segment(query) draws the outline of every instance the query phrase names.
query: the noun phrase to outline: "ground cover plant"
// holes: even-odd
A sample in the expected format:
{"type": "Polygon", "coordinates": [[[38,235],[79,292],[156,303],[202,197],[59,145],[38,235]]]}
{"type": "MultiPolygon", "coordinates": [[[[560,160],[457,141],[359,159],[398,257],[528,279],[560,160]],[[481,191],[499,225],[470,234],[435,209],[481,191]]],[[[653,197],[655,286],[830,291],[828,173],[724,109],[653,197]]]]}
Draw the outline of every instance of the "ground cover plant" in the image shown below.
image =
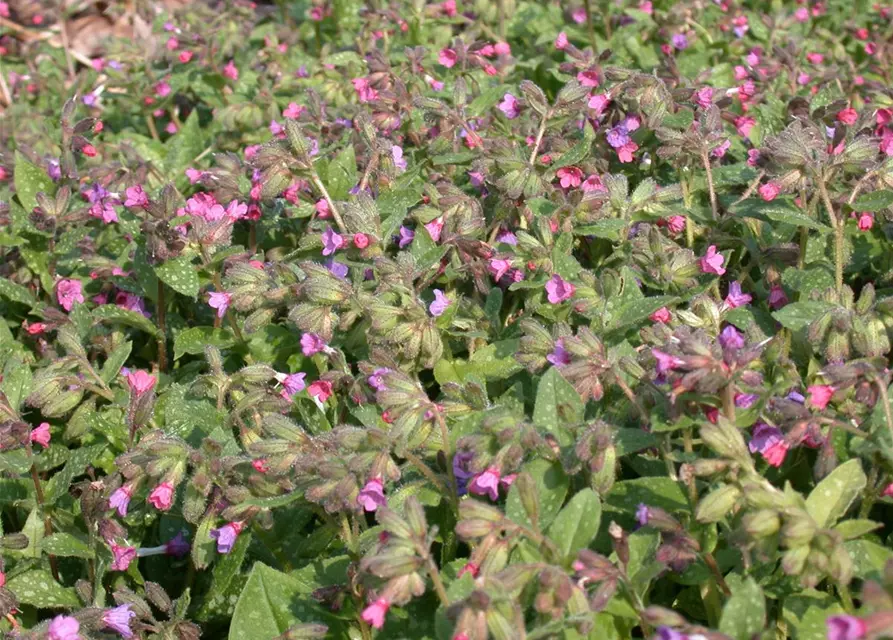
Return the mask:
{"type": "Polygon", "coordinates": [[[893,636],[893,412],[889,364],[893,309],[893,177],[892,8],[865,2],[543,2],[535,0],[336,2],[0,3],[0,315],[0,627],[10,638],[352,638],[512,639],[587,638],[870,640],[893,636]]]}

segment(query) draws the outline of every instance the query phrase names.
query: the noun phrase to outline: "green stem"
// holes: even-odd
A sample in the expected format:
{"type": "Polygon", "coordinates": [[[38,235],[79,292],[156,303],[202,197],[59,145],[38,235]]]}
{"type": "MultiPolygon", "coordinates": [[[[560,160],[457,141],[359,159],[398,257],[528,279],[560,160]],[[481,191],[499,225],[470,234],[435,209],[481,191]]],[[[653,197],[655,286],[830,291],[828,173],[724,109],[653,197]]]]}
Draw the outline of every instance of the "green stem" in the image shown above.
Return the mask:
{"type": "Polygon", "coordinates": [[[158,364],[159,372],[167,372],[166,330],[166,318],[165,285],[159,278],[157,286],[157,303],[156,308],[157,312],[158,332],[157,342],[158,360],[158,364]]]}
{"type": "Polygon", "coordinates": [[[712,170],[708,153],[706,149],[702,149],[701,155],[702,163],[706,172],[706,178],[713,219],[718,221],[719,217],[717,199],[716,193],[714,188],[712,170]]]}
{"type": "MultiPolygon", "coordinates": [[[[27,454],[32,463],[30,470],[31,477],[35,490],[35,499],[37,503],[39,511],[44,521],[45,536],[50,537],[53,533],[53,529],[51,520],[49,514],[45,513],[45,497],[34,458],[30,441],[26,447],[27,454]]],[[[60,581],[57,559],[54,555],[49,555],[49,559],[52,575],[56,581],[60,581]]]]}
{"type": "Polygon", "coordinates": [[[726,418],[734,424],[736,420],[736,415],[734,399],[735,394],[734,389],[734,384],[730,382],[724,387],[722,396],[723,406],[723,411],[726,418]]]}
{"type": "MultiPolygon", "coordinates": [[[[593,54],[596,54],[598,50],[594,27],[594,22],[592,17],[591,0],[584,0],[584,7],[586,15],[587,29],[590,42],[593,50],[593,54]]],[[[607,15],[605,20],[606,28],[610,28],[607,25],[607,15]]]]}
{"type": "Polygon", "coordinates": [[[528,161],[528,165],[532,167],[534,166],[538,151],[544,135],[548,119],[551,114],[548,110],[547,113],[543,115],[533,148],[528,161]]]}
{"type": "Polygon", "coordinates": [[[835,278],[836,288],[838,295],[838,301],[842,300],[843,277],[844,265],[844,237],[845,225],[843,220],[839,220],[834,212],[832,203],[823,177],[818,182],[820,193],[831,223],[835,233],[835,278]]]}
{"type": "Polygon", "coordinates": [[[339,212],[334,202],[320,178],[314,167],[311,177],[312,181],[328,204],[329,210],[333,217],[340,232],[343,233],[348,233],[339,212]]]}
{"type": "Polygon", "coordinates": [[[882,403],[884,413],[885,421],[891,436],[891,442],[893,442],[893,414],[891,411],[887,389],[886,379],[877,379],[875,382],[879,391],[880,400],[882,403]]]}
{"type": "Polygon", "coordinates": [[[448,607],[450,603],[446,590],[439,574],[439,571],[435,562],[430,556],[427,558],[428,572],[434,585],[437,594],[443,606],[448,607]]]}

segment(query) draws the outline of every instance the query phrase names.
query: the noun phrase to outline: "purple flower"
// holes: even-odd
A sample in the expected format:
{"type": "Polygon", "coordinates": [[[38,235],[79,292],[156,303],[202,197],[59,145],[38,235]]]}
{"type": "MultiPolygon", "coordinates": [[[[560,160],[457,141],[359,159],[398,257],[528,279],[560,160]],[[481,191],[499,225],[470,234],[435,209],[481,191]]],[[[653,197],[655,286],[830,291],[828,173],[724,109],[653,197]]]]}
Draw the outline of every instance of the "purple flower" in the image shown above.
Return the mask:
{"type": "Polygon", "coordinates": [[[751,295],[743,293],[739,281],[735,281],[730,284],[728,293],[725,299],[725,305],[732,309],[749,304],[752,299],[751,295]]]}
{"type": "Polygon", "coordinates": [[[732,325],[728,325],[720,334],[719,338],[719,342],[723,349],[740,349],[744,347],[745,343],[743,335],[732,325]]]}
{"type": "Polygon", "coordinates": [[[520,105],[517,99],[510,93],[505,93],[503,100],[498,106],[499,110],[503,112],[508,119],[513,119],[517,118],[520,112],[520,105]]]}
{"type": "Polygon", "coordinates": [[[467,494],[467,486],[470,479],[475,475],[467,470],[468,465],[474,457],[473,453],[466,451],[459,451],[454,455],[452,464],[454,475],[457,481],[457,494],[460,496],[467,494]]]}
{"type": "Polygon", "coordinates": [[[512,246],[516,246],[518,241],[514,233],[508,230],[502,230],[496,237],[496,241],[502,243],[507,244],[512,246]]]}
{"type": "Polygon", "coordinates": [[[133,488],[129,485],[124,485],[113,492],[109,499],[109,507],[113,509],[117,509],[118,514],[122,517],[126,516],[130,501],[132,497],[133,488]]]}
{"type": "Polygon", "coordinates": [[[637,521],[640,526],[647,526],[649,519],[649,510],[648,506],[643,503],[640,503],[637,508],[635,516],[637,521]]]}
{"type": "Polygon", "coordinates": [[[804,404],[806,400],[805,396],[804,396],[795,390],[791,390],[786,397],[787,399],[800,404],[804,404]]]}
{"type": "Polygon", "coordinates": [[[561,278],[559,274],[554,274],[550,280],[546,283],[545,287],[548,301],[552,304],[558,304],[572,297],[575,292],[575,286],[561,278]]]}
{"type": "Polygon", "coordinates": [[[210,532],[210,537],[217,540],[217,552],[223,554],[228,554],[232,549],[242,529],[243,525],[238,522],[231,522],[218,529],[212,529],[210,532]]]}
{"type": "Polygon", "coordinates": [[[84,95],[82,99],[83,103],[88,106],[92,106],[96,105],[97,99],[97,95],[91,92],[84,95]]]}
{"type": "Polygon", "coordinates": [[[300,372],[301,373],[289,374],[277,373],[276,378],[283,386],[282,396],[291,401],[292,396],[304,390],[305,386],[305,379],[306,373],[300,372]]]}
{"type": "Polygon", "coordinates": [[[687,38],[684,34],[674,34],[671,39],[673,45],[675,49],[680,50],[686,49],[689,45],[687,38]]]}
{"type": "Polygon", "coordinates": [[[133,633],[130,627],[130,620],[137,616],[134,612],[130,610],[130,604],[123,604],[123,605],[107,610],[103,613],[102,621],[106,627],[115,631],[125,638],[129,638],[133,637],[133,633]]]}
{"type": "Polygon", "coordinates": [[[326,256],[331,255],[344,246],[345,242],[342,236],[335,232],[331,227],[327,227],[326,231],[323,232],[322,237],[324,247],[322,254],[326,256]]]}
{"type": "Polygon", "coordinates": [[[847,615],[830,616],[826,621],[827,633],[827,640],[859,640],[865,636],[867,631],[865,622],[858,617],[847,615]]]}
{"type": "Polygon", "coordinates": [[[689,640],[689,636],[686,635],[667,626],[661,626],[657,628],[657,638],[660,640],[689,640]]]}
{"type": "Polygon", "coordinates": [[[429,306],[429,310],[432,316],[438,317],[443,314],[452,301],[445,297],[444,293],[438,289],[434,289],[433,291],[435,299],[429,306]]]}
{"type": "Polygon", "coordinates": [[[391,149],[392,159],[396,167],[402,171],[405,171],[407,167],[407,162],[404,156],[403,148],[398,145],[392,145],[391,149]]]}
{"type": "Polygon", "coordinates": [[[340,279],[344,279],[348,274],[349,270],[348,266],[342,263],[333,260],[329,260],[325,263],[330,272],[340,279]]]}
{"type": "Polygon", "coordinates": [[[608,130],[606,136],[607,142],[615,149],[623,147],[630,142],[629,131],[624,121],[623,122],[608,130]]]}
{"type": "Polygon", "coordinates": [[[208,302],[210,307],[217,310],[217,314],[218,318],[223,318],[226,313],[231,301],[231,294],[224,292],[210,292],[208,302]]]}
{"type": "Polygon", "coordinates": [[[413,230],[408,228],[404,226],[401,226],[399,232],[399,237],[398,246],[402,249],[411,244],[414,239],[415,233],[413,230]]]}
{"type": "Polygon", "coordinates": [[[388,373],[391,370],[387,368],[376,368],[373,372],[368,378],[367,380],[370,387],[377,391],[384,388],[384,382],[382,376],[388,373]]]}
{"type": "Polygon", "coordinates": [[[559,368],[571,363],[571,355],[565,350],[563,339],[559,338],[555,343],[553,351],[546,356],[547,361],[551,363],[554,366],[559,368]]]}
{"type": "Polygon", "coordinates": [[[63,615],[59,615],[52,620],[49,626],[47,640],[80,640],[79,631],[80,626],[78,620],[72,617],[63,615]]]}
{"type": "Polygon", "coordinates": [[[176,536],[168,541],[165,545],[165,554],[181,558],[188,554],[191,548],[190,544],[181,530],[176,536]]]}
{"type": "Polygon", "coordinates": [[[652,349],[652,355],[656,358],[657,362],[656,371],[658,375],[663,375],[668,371],[685,364],[685,361],[675,356],[666,353],[657,349],[652,349]]]}
{"type": "Polygon", "coordinates": [[[309,357],[317,353],[325,351],[328,347],[325,341],[319,336],[313,333],[306,333],[301,336],[300,342],[303,355],[309,357]]]}
{"type": "Polygon", "coordinates": [[[492,500],[497,500],[500,477],[500,470],[495,467],[491,467],[483,472],[474,476],[471,482],[468,486],[468,492],[479,495],[487,495],[492,500]]]}
{"type": "Polygon", "coordinates": [[[760,397],[756,394],[746,394],[740,393],[736,394],[734,402],[736,407],[744,409],[749,409],[756,401],[760,397]]]}
{"type": "Polygon", "coordinates": [[[374,512],[380,507],[387,507],[387,501],[383,491],[383,485],[380,478],[371,478],[365,485],[360,492],[357,498],[357,504],[363,507],[366,512],[374,512]]]}

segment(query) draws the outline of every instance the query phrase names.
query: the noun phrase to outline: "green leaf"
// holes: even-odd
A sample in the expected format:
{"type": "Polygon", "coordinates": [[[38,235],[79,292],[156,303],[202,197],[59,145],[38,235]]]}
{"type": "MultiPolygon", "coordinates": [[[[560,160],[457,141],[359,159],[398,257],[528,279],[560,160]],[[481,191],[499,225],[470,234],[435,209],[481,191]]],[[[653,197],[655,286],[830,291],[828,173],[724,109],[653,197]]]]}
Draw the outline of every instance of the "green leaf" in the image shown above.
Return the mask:
{"type": "Polygon", "coordinates": [[[556,517],[549,528],[548,535],[556,544],[566,564],[572,561],[580,550],[587,547],[597,534],[599,529],[601,518],[601,504],[597,494],[588,488],[584,488],[574,496],[556,517]]]}
{"type": "Polygon", "coordinates": [[[584,405],[579,395],[572,385],[561,376],[558,369],[553,367],[548,370],[539,381],[533,415],[533,423],[555,435],[562,444],[569,438],[566,431],[559,428],[559,425],[573,424],[582,421],[584,412],[584,405]]]}
{"type": "Polygon", "coordinates": [[[53,578],[49,571],[34,569],[18,575],[8,581],[5,587],[15,594],[20,603],[28,604],[40,608],[75,608],[81,605],[74,589],[61,586],[53,578]]]}
{"type": "Polygon", "coordinates": [[[223,349],[231,347],[236,344],[236,339],[231,330],[227,328],[218,328],[203,326],[199,326],[180,331],[176,336],[174,343],[174,360],[178,359],[185,354],[195,355],[204,353],[205,345],[211,345],[223,349]]]}
{"type": "Polygon", "coordinates": [[[591,124],[587,121],[584,130],[584,137],[568,150],[560,156],[550,168],[550,172],[555,171],[563,167],[574,165],[584,160],[590,155],[592,142],[595,138],[595,134],[591,124]]]}
{"type": "Polygon", "coordinates": [[[31,393],[32,387],[32,372],[30,366],[18,357],[11,357],[6,363],[2,371],[2,380],[0,380],[0,389],[6,396],[12,408],[18,410],[26,397],[31,393]]]}
{"type": "Polygon", "coordinates": [[[326,186],[333,200],[345,200],[350,196],[349,191],[357,182],[357,168],[354,148],[353,144],[347,144],[344,148],[329,164],[326,179],[326,186]]]}
{"type": "Polygon", "coordinates": [[[789,304],[771,315],[786,328],[796,331],[804,328],[827,311],[834,308],[834,304],[818,301],[804,301],[789,304]]]}
{"type": "Polygon", "coordinates": [[[73,449],[64,468],[53,476],[45,486],[46,503],[52,504],[68,492],[72,480],[83,473],[88,465],[94,461],[107,446],[102,444],[73,449]]]}
{"type": "Polygon", "coordinates": [[[219,608],[223,603],[221,602],[234,578],[238,574],[253,536],[248,532],[243,532],[237,539],[230,553],[222,556],[213,568],[211,585],[203,601],[203,605],[199,614],[199,619],[206,618],[214,608],[219,608]]]}
{"type": "Polygon", "coordinates": [[[760,633],[764,629],[766,613],[765,600],[762,590],[753,578],[748,577],[736,588],[732,585],[732,595],[725,605],[723,609],[719,627],[720,631],[738,640],[749,640],[760,633]]]}
{"type": "Polygon", "coordinates": [[[622,240],[622,232],[628,224],[626,220],[615,218],[607,218],[592,224],[575,227],[573,231],[574,235],[592,236],[616,242],[622,240]]]}
{"type": "Polygon", "coordinates": [[[100,376],[106,383],[110,383],[118,374],[130,355],[132,350],[133,343],[130,341],[125,341],[114,349],[109,355],[104,363],[100,372],[100,376]]]}
{"type": "Polygon", "coordinates": [[[876,212],[889,207],[893,204],[893,191],[884,189],[868,193],[862,194],[851,205],[853,210],[858,211],[876,212]]]}
{"type": "Polygon", "coordinates": [[[673,296],[655,296],[629,301],[619,308],[612,318],[606,330],[611,331],[624,328],[646,319],[654,312],[666,306],[674,304],[678,299],[673,296]]]}
{"type": "Polygon", "coordinates": [[[615,431],[614,436],[614,442],[616,450],[616,455],[619,457],[640,451],[658,445],[657,438],[652,434],[641,429],[629,428],[620,428],[615,431]]]}
{"type": "Polygon", "coordinates": [[[183,173],[194,161],[197,156],[202,152],[204,146],[203,133],[199,124],[198,111],[193,109],[186,121],[177,133],[166,142],[167,151],[165,161],[165,166],[169,178],[182,182],[185,178],[183,173]]]}
{"type": "Polygon", "coordinates": [[[826,619],[831,615],[845,613],[837,599],[829,594],[812,589],[808,589],[786,596],[783,601],[784,605],[783,618],[784,622],[793,633],[789,635],[796,640],[826,640],[827,636],[826,619]]]}
{"type": "Polygon", "coordinates": [[[860,495],[867,485],[867,480],[859,459],[851,459],[835,469],[812,489],[806,501],[806,509],[821,529],[832,525],[844,515],[856,498],[860,495]]]}
{"type": "Polygon", "coordinates": [[[120,324],[141,330],[153,336],[157,335],[157,329],[153,323],[140,313],[119,307],[113,304],[101,305],[93,309],[92,316],[95,322],[106,322],[114,324],[120,324]]]}
{"type": "Polygon", "coordinates": [[[207,514],[201,521],[196,530],[195,538],[192,543],[192,547],[191,554],[193,562],[198,570],[202,570],[209,566],[216,555],[216,541],[211,537],[210,533],[215,524],[215,516],[212,514],[207,514]]]}
{"type": "Polygon", "coordinates": [[[156,417],[163,414],[164,418],[163,430],[167,435],[181,437],[193,446],[198,446],[204,438],[213,432],[224,423],[224,414],[216,409],[215,405],[207,399],[188,396],[189,387],[175,383],[159,399],[156,409],[156,417]]]}
{"type": "Polygon", "coordinates": [[[345,637],[346,631],[342,622],[321,608],[312,598],[313,587],[294,577],[275,570],[260,562],[256,562],[236,605],[229,631],[229,640],[272,640],[282,634],[291,626],[302,623],[321,623],[329,626],[329,638],[345,637]]]}
{"type": "MultiPolygon", "coordinates": [[[[569,479],[562,469],[560,463],[538,459],[524,464],[521,470],[530,474],[536,483],[539,503],[539,525],[541,529],[546,529],[558,513],[563,503],[569,487],[569,479]]],[[[533,524],[529,519],[521,501],[517,488],[513,485],[509,491],[506,503],[506,516],[517,523],[528,527],[533,524]]]]}
{"type": "Polygon", "coordinates": [[[853,572],[859,578],[879,581],[883,580],[885,566],[893,559],[893,550],[868,540],[852,540],[844,543],[845,548],[853,560],[853,572]]]}
{"type": "Polygon", "coordinates": [[[196,266],[192,264],[190,257],[180,256],[153,268],[155,273],[160,280],[177,292],[192,299],[197,297],[199,290],[200,284],[196,266]]]}
{"type": "Polygon", "coordinates": [[[436,156],[431,157],[431,161],[434,166],[455,165],[467,164],[473,160],[478,156],[474,152],[466,151],[467,152],[462,152],[434,155],[436,156]]]}
{"type": "Polygon", "coordinates": [[[803,214],[799,208],[789,199],[780,199],[767,202],[754,198],[750,198],[729,209],[733,214],[740,217],[748,217],[770,222],[786,224],[798,227],[804,227],[824,233],[831,233],[831,228],[803,214]]]}
{"type": "Polygon", "coordinates": [[[76,557],[88,559],[96,557],[93,551],[85,542],[70,534],[66,533],[56,533],[43,539],[40,544],[41,550],[50,555],[66,557],[76,557]]]}
{"type": "Polygon", "coordinates": [[[659,477],[655,476],[622,481],[615,483],[611,491],[605,498],[605,506],[614,511],[618,511],[630,515],[634,513],[639,504],[644,504],[661,508],[671,512],[676,511],[689,511],[689,502],[678,482],[666,477],[659,477]]]}
{"type": "Polygon", "coordinates": [[[853,519],[851,520],[846,520],[837,524],[833,529],[842,535],[845,540],[849,540],[857,538],[883,527],[883,523],[865,519],[853,519]]]}
{"type": "Polygon", "coordinates": [[[41,192],[51,195],[55,193],[55,184],[48,174],[46,170],[31,163],[18,150],[15,154],[14,183],[17,196],[26,214],[28,216],[37,204],[36,195],[41,192]]]}
{"type": "Polygon", "coordinates": [[[24,304],[30,307],[34,307],[38,302],[30,290],[23,286],[12,282],[5,278],[0,278],[0,297],[3,297],[13,302],[24,304]]]}

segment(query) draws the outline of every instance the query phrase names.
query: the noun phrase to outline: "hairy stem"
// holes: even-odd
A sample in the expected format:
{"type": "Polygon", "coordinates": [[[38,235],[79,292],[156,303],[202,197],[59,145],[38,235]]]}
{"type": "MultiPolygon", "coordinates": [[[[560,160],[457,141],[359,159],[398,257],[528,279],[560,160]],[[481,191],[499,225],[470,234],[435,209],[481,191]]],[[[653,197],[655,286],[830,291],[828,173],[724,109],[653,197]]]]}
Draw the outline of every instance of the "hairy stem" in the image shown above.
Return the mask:
{"type": "Polygon", "coordinates": [[[835,234],[835,276],[836,290],[838,294],[838,300],[841,299],[843,284],[844,258],[844,235],[845,225],[843,220],[839,220],[834,212],[833,206],[824,179],[820,179],[818,183],[821,195],[835,234]]]}
{"type": "Polygon", "coordinates": [[[318,174],[314,168],[311,178],[314,184],[328,204],[329,210],[333,217],[340,232],[343,233],[347,233],[346,228],[339,212],[335,204],[318,174]]]}
{"type": "MultiPolygon", "coordinates": [[[[50,517],[45,511],[45,497],[33,454],[30,441],[26,448],[26,452],[32,463],[30,470],[31,477],[35,490],[35,497],[39,511],[44,521],[44,526],[45,536],[50,537],[53,533],[53,529],[50,517]]],[[[54,555],[49,555],[49,560],[52,574],[56,582],[60,580],[57,560],[54,555]]]]}
{"type": "Polygon", "coordinates": [[[158,358],[158,367],[160,372],[167,372],[167,366],[166,335],[165,285],[159,278],[157,288],[157,303],[156,308],[157,312],[158,332],[157,342],[158,358]]]}
{"type": "Polygon", "coordinates": [[[702,162],[706,172],[706,178],[712,214],[714,220],[718,220],[719,218],[717,199],[716,193],[714,188],[712,170],[708,153],[706,149],[703,149],[701,155],[702,162]]]}
{"type": "Polygon", "coordinates": [[[548,110],[547,113],[543,115],[537,135],[527,164],[532,167],[534,166],[538,151],[542,141],[546,128],[547,122],[551,114],[548,110]]]}

